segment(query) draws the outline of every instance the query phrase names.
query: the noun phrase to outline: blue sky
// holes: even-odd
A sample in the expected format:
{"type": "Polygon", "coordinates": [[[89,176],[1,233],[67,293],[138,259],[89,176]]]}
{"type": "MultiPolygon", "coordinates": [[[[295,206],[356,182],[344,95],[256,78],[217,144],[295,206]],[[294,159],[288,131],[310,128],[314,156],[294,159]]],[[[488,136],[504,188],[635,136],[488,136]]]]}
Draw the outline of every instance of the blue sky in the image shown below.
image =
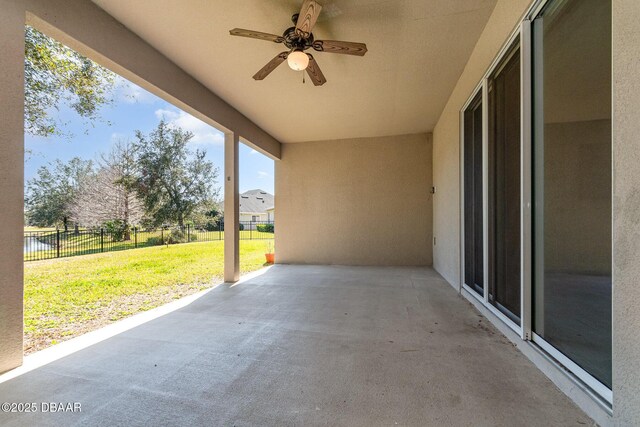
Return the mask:
{"type": "MultiPolygon", "coordinates": [[[[220,170],[217,186],[221,188],[222,195],[223,180],[224,152],[223,148],[224,138],[221,132],[132,83],[119,77],[116,83],[113,103],[101,109],[101,120],[90,124],[65,106],[51,113],[65,125],[61,129],[71,137],[49,137],[45,138],[25,135],[25,148],[33,153],[25,160],[25,182],[33,177],[39,167],[57,159],[66,161],[76,156],[86,159],[96,159],[99,153],[109,151],[111,145],[119,140],[135,140],[134,131],[139,130],[146,134],[153,130],[162,118],[174,125],[190,131],[194,134],[189,147],[206,150],[207,156],[220,170]]],[[[239,155],[240,169],[240,192],[258,188],[274,194],[274,161],[241,143],[239,155]]]]}

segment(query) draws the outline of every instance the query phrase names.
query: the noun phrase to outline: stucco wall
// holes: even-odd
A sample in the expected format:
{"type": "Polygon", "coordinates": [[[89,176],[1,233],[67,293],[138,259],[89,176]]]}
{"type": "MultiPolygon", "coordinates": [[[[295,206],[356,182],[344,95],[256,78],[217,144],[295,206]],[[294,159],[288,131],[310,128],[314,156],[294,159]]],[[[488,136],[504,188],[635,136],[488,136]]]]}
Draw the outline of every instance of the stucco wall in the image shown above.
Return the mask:
{"type": "Polygon", "coordinates": [[[613,112],[613,262],[613,395],[614,417],[617,425],[640,425],[640,329],[640,206],[640,31],[640,2],[636,0],[613,0],[612,20],[613,112]]]}
{"type": "Polygon", "coordinates": [[[460,284],[460,217],[459,112],[466,101],[517,24],[532,0],[499,0],[476,45],[465,68],[456,85],[433,131],[433,178],[437,191],[434,198],[433,229],[436,240],[433,256],[433,264],[435,269],[457,289],[460,284]]]}
{"type": "Polygon", "coordinates": [[[432,184],[432,158],[431,135],[419,134],[389,137],[283,144],[281,161],[276,162],[276,210],[278,214],[276,237],[276,262],[281,263],[297,263],[363,265],[430,265],[432,261],[432,196],[430,192],[432,184]]]}

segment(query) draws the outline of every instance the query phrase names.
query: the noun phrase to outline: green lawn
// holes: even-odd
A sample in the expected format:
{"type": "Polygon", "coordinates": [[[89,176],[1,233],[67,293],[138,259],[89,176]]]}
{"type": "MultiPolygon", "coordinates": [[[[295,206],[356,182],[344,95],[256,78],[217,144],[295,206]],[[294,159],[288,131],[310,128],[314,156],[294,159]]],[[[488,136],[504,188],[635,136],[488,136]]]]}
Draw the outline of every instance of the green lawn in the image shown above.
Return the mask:
{"type": "MultiPolygon", "coordinates": [[[[178,298],[200,291],[220,282],[223,275],[223,241],[151,247],[124,251],[25,263],[25,352],[29,353],[92,330],[136,313],[154,308],[178,298]]],[[[264,266],[267,241],[253,241],[240,242],[240,266],[242,273],[253,271],[264,266]]]]}
{"type": "MultiPolygon", "coordinates": [[[[68,232],[60,232],[60,256],[65,257],[131,249],[151,246],[150,239],[162,240],[163,232],[159,230],[139,232],[131,235],[131,239],[126,241],[112,241],[111,237],[107,232],[102,237],[99,232],[95,233],[85,230],[81,230],[80,235],[75,235],[72,229],[68,232]]],[[[55,229],[37,229],[33,227],[29,229],[25,228],[25,235],[34,241],[37,239],[50,245],[55,245],[57,238],[55,229]],[[36,230],[40,233],[32,233],[36,230]]],[[[224,232],[212,231],[190,230],[189,234],[196,242],[215,241],[224,239],[224,232]]],[[[56,258],[58,252],[55,247],[51,249],[27,252],[24,256],[26,261],[42,259],[56,258]]],[[[240,230],[240,240],[256,240],[273,239],[274,233],[260,232],[256,230],[240,230]]],[[[164,230],[167,236],[169,231],[164,230]]]]}

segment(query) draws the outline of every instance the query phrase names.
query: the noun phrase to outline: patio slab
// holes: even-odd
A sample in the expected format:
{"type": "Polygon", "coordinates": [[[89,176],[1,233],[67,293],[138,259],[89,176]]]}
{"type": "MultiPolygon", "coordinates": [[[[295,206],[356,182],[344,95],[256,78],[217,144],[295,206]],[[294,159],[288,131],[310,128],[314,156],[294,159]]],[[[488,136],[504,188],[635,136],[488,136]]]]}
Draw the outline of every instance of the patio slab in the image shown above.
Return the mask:
{"type": "Polygon", "coordinates": [[[431,268],[405,268],[277,265],[263,274],[233,286],[219,286],[187,306],[0,384],[0,402],[77,402],[81,403],[81,413],[0,413],[0,424],[9,426],[228,425],[346,425],[350,426],[423,425],[575,425],[594,424],[501,334],[431,268]]]}

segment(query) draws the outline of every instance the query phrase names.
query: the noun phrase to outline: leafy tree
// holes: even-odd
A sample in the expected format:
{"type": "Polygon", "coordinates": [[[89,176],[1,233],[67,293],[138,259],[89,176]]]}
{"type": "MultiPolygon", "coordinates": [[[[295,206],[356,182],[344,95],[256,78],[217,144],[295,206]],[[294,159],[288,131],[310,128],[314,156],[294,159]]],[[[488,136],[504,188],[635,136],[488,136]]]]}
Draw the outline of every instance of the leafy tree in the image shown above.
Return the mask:
{"type": "Polygon", "coordinates": [[[28,181],[25,202],[25,207],[27,222],[30,225],[42,227],[56,226],[62,223],[67,231],[73,203],[80,187],[85,180],[92,175],[93,163],[89,160],[85,160],[75,157],[67,163],[57,160],[53,163],[39,168],[35,177],[28,181]]]}
{"type": "Polygon", "coordinates": [[[220,229],[222,221],[223,213],[220,207],[220,202],[216,200],[209,200],[198,206],[191,216],[190,220],[196,225],[210,231],[216,231],[220,229]]]}
{"type": "Polygon", "coordinates": [[[62,135],[58,122],[50,115],[51,109],[58,109],[62,101],[82,117],[89,120],[97,120],[99,108],[111,101],[110,96],[116,76],[110,71],[33,28],[26,25],[25,32],[25,131],[30,134],[39,136],[62,135]]]}
{"type": "Polygon", "coordinates": [[[174,223],[183,226],[192,216],[199,206],[217,198],[219,190],[214,185],[218,176],[218,168],[214,167],[213,163],[205,159],[206,152],[202,150],[189,150],[188,143],[194,135],[181,129],[170,126],[162,119],[156,129],[146,136],[140,131],[136,132],[137,141],[132,144],[137,156],[138,170],[138,190],[147,212],[153,219],[155,225],[174,223]]]}
{"type": "Polygon", "coordinates": [[[72,204],[71,212],[73,220],[81,225],[94,227],[101,226],[106,226],[110,229],[113,236],[119,236],[121,240],[130,240],[130,226],[140,223],[144,214],[144,207],[136,191],[136,178],[135,174],[136,162],[131,145],[126,142],[117,142],[108,154],[103,154],[98,162],[99,168],[90,178],[83,181],[72,204]]]}

